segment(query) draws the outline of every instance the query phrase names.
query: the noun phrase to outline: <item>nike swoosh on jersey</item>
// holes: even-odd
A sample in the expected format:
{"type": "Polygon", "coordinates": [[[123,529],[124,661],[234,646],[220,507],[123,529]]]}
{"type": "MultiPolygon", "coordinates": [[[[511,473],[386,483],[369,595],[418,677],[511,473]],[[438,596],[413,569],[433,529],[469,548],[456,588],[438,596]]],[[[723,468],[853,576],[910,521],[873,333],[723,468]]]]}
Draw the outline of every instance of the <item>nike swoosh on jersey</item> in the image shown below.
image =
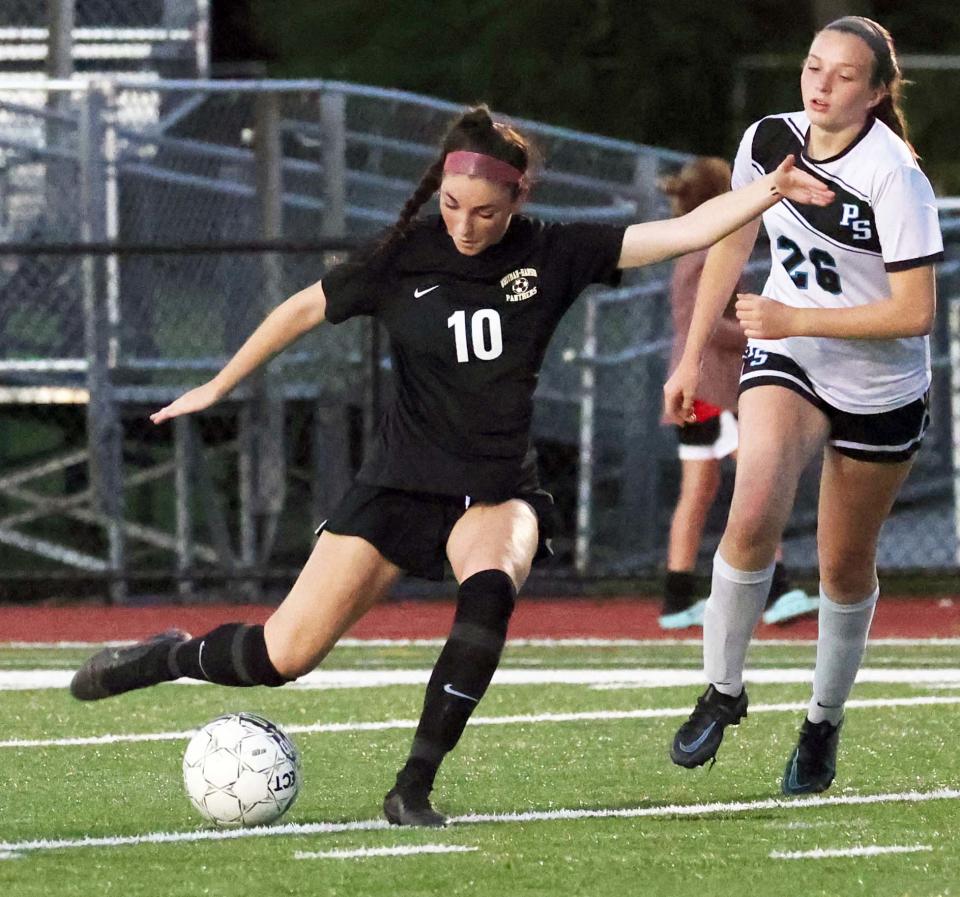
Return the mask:
{"type": "Polygon", "coordinates": [[[426,288],[421,290],[420,288],[415,288],[414,293],[414,298],[419,298],[431,292],[439,287],[439,284],[426,288]]]}
{"type": "Polygon", "coordinates": [[[478,703],[479,699],[468,695],[454,689],[450,683],[446,683],[443,689],[447,694],[466,699],[475,703],[478,703]]]}

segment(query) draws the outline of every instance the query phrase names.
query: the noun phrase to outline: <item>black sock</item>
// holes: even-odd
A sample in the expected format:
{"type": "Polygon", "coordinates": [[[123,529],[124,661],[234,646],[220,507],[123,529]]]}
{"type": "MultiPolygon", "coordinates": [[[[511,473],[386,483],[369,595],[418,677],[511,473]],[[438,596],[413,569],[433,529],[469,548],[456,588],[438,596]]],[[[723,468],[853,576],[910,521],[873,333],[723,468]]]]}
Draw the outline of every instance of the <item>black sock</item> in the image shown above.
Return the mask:
{"type": "Polygon", "coordinates": [[[486,570],[473,575],[462,583],[459,590],[453,627],[436,663],[426,690],[424,705],[408,761],[397,777],[397,789],[429,792],[442,759],[457,743],[473,711],[483,696],[498,665],[516,598],[516,589],[508,574],[499,570],[486,570]]]}
{"type": "Polygon", "coordinates": [[[693,604],[696,585],[694,572],[682,571],[673,571],[667,570],[664,582],[663,604],[661,613],[665,615],[679,612],[687,609],[693,604]]]}
{"type": "Polygon", "coordinates": [[[283,685],[287,680],[275,669],[267,653],[263,626],[229,623],[220,626],[203,636],[178,644],[169,655],[169,667],[175,678],[183,676],[224,685],[237,686],[265,685],[272,687],[283,685]]]}
{"type": "Polygon", "coordinates": [[[766,607],[770,607],[779,597],[787,592],[792,590],[793,586],[788,573],[783,563],[778,560],[775,565],[770,591],[767,602],[766,607]]]}

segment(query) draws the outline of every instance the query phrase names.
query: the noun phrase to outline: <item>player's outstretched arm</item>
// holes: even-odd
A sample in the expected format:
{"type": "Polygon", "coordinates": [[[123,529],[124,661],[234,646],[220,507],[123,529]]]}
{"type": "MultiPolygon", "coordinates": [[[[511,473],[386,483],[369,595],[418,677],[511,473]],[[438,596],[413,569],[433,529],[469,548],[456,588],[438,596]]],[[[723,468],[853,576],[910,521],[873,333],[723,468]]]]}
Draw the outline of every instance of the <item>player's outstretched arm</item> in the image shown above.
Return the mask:
{"type": "Polygon", "coordinates": [[[714,197],[687,214],[680,217],[631,225],[625,232],[618,268],[643,266],[707,247],[740,228],[784,198],[803,204],[828,205],[834,198],[834,193],[815,177],[794,167],[793,155],[786,157],[776,170],[739,189],[714,197]]]}
{"type": "Polygon", "coordinates": [[[286,299],[270,313],[214,378],[182,395],[169,405],[149,416],[153,423],[159,424],[171,418],[205,409],[226,395],[242,380],[261,365],[325,319],[326,299],[320,281],[286,299]]]}

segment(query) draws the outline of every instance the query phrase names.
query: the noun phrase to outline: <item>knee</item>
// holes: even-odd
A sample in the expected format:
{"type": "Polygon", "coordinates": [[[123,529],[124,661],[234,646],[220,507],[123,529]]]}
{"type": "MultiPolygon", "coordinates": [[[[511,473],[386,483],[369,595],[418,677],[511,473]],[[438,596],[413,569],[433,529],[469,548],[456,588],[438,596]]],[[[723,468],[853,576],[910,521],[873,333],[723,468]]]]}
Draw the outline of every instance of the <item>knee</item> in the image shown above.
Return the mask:
{"type": "Polygon", "coordinates": [[[831,599],[836,601],[859,600],[874,592],[877,582],[875,559],[869,552],[850,551],[825,553],[821,552],[820,561],[820,577],[823,590],[831,599]]]}
{"type": "Polygon", "coordinates": [[[768,547],[771,552],[775,552],[781,538],[781,534],[765,508],[760,503],[731,509],[723,540],[736,546],[739,551],[751,553],[759,549],[765,551],[768,547]]]}
{"type": "Polygon", "coordinates": [[[318,648],[312,645],[306,645],[303,638],[278,627],[271,628],[269,620],[264,628],[268,656],[276,671],[288,681],[293,681],[312,671],[331,650],[332,645],[324,645],[318,648]]]}

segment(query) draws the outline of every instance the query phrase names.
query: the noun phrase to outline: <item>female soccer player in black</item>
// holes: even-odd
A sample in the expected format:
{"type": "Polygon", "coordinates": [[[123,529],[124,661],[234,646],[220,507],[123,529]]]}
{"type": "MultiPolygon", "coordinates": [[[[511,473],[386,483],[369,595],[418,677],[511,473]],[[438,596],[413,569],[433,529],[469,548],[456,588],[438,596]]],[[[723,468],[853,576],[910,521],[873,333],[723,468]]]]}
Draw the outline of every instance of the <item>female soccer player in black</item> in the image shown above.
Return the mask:
{"type": "Polygon", "coordinates": [[[80,700],[94,700],[185,676],[227,685],[282,685],[315,668],[352,624],[385,595],[403,572],[440,579],[445,555],[459,584],[454,625],[432,673],[412,750],[383,806],[390,823],[443,826],[447,819],[432,809],[428,798],[441,760],[456,744],[498,664],[515,600],[535,558],[546,552],[551,497],[540,488],[530,436],[533,393],[547,344],[562,315],[589,283],[615,281],[619,269],[648,264],[709,245],[785,198],[823,205],[833,197],[815,178],[795,170],[790,160],[742,190],[716,198],[684,217],[623,227],[599,224],[547,224],[518,214],[528,191],[529,148],[525,138],[480,107],[467,112],[450,129],[440,154],[402,210],[398,222],[382,242],[277,306],[217,375],[151,416],[155,424],[209,407],[265,361],[324,320],[335,324],[357,315],[374,315],[390,333],[397,391],[352,488],[328,521],[292,590],[263,627],[228,623],[196,639],[175,631],[126,649],[106,649],[88,660],[75,676],[70,691],[80,700]],[[417,218],[419,208],[439,190],[440,216],[417,218]]]}

